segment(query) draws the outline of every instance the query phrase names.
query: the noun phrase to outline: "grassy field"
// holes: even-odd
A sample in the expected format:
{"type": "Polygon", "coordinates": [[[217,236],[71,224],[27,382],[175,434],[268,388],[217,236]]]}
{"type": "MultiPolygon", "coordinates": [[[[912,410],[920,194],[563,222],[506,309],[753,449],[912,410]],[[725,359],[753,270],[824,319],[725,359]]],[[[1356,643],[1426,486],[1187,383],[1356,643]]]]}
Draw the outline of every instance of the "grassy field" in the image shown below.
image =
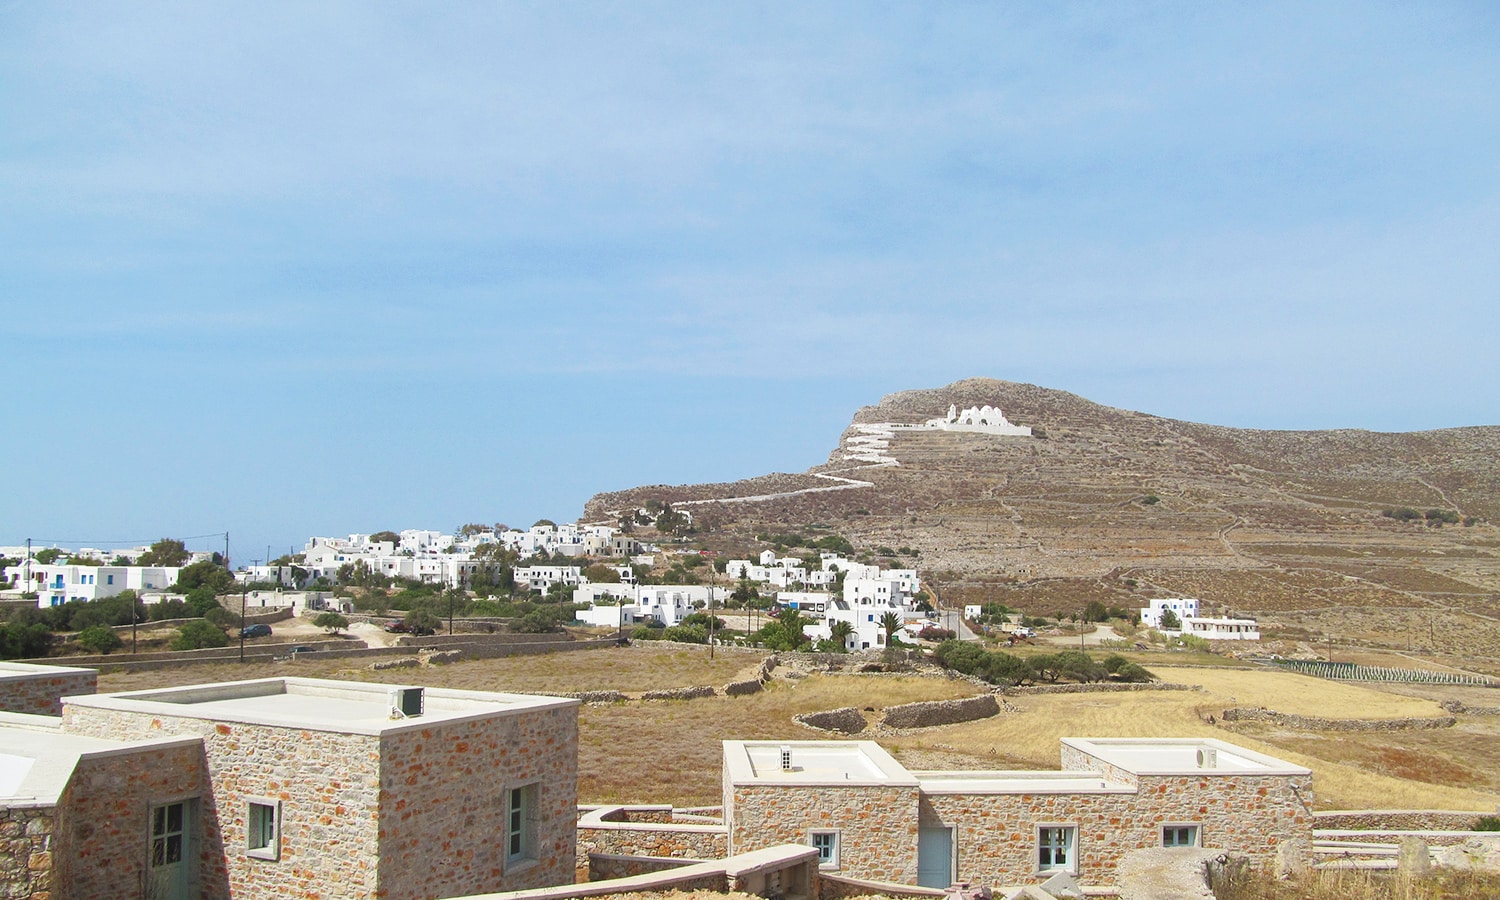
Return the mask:
{"type": "MultiPolygon", "coordinates": [[[[1289,732],[1262,725],[1211,726],[1206,719],[1230,706],[1261,706],[1287,713],[1337,718],[1388,718],[1442,715],[1435,691],[1399,693],[1265,669],[1174,667],[1147,662],[1163,681],[1202,684],[1203,691],[1011,696],[1002,715],[983,721],[900,734],[865,732],[912,768],[1057,768],[1061,736],[1219,737],[1314,769],[1317,808],[1405,808],[1494,809],[1500,802],[1500,718],[1466,717],[1457,728],[1428,731],[1344,733],[1289,732]]],[[[581,802],[668,802],[691,805],[718,803],[722,739],[803,739],[828,737],[791,721],[799,713],[854,705],[874,724],[884,707],[919,700],[951,699],[979,692],[967,682],[916,676],[827,675],[775,680],[764,692],[746,697],[587,706],[580,711],[581,802]]],[[[720,650],[711,662],[702,646],[647,644],[623,648],[457,663],[439,667],[377,671],[346,661],[308,661],[187,667],[150,672],[100,674],[101,692],[290,674],[477,690],[554,692],[612,689],[628,692],[702,684],[720,685],[753,674],[763,656],[755,651],[720,650]]]]}

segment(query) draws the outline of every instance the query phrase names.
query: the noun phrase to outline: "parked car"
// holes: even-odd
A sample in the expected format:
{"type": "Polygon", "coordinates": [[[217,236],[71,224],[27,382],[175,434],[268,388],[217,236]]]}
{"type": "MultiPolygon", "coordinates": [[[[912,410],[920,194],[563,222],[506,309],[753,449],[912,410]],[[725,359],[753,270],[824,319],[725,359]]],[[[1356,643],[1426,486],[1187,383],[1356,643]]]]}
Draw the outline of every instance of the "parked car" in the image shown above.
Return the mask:
{"type": "Polygon", "coordinates": [[[312,652],[316,652],[314,647],[303,645],[290,647],[289,653],[294,654],[312,652]]]}
{"type": "Polygon", "coordinates": [[[241,638],[247,638],[269,636],[273,633],[270,625],[261,623],[247,626],[241,629],[241,638]]]}
{"type": "Polygon", "coordinates": [[[385,626],[384,631],[388,633],[407,633],[409,629],[404,621],[398,620],[385,626]]]}

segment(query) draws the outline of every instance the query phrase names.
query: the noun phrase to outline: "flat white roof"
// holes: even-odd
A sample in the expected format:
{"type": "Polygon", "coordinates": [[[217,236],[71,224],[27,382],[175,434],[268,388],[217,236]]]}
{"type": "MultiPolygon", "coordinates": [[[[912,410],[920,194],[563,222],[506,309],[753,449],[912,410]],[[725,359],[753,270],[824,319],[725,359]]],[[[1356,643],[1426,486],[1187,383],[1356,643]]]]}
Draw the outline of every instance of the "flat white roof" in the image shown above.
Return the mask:
{"type": "Polygon", "coordinates": [[[1042,771],[1020,770],[988,771],[976,770],[972,771],[918,771],[913,773],[924,793],[990,794],[1101,793],[1135,793],[1137,789],[1134,785],[1109,781],[1098,772],[1084,771],[1042,771]]]}
{"type": "Polygon", "coordinates": [[[869,741],[724,741],[724,769],[732,784],[791,784],[807,786],[870,785],[917,786],[916,778],[876,743],[869,741]],[[791,752],[791,768],[782,769],[781,754],[783,746],[791,752]]]}
{"type": "Polygon", "coordinates": [[[1312,770],[1216,739],[1098,738],[1063,738],[1062,743],[1089,754],[1135,775],[1227,775],[1248,774],[1271,775],[1310,775],[1312,770]],[[1211,767],[1199,764],[1199,751],[1212,749],[1214,759],[1211,767]]]}
{"type": "Polygon", "coordinates": [[[382,734],[441,723],[579,705],[576,699],[517,694],[424,688],[423,714],[411,718],[392,717],[390,695],[399,685],[286,677],[173,688],[65,698],[65,705],[311,730],[367,734],[382,734]]]}
{"type": "Polygon", "coordinates": [[[97,674],[97,670],[82,667],[59,666],[14,662],[0,662],[0,680],[55,676],[67,674],[92,673],[97,674]]]}
{"type": "Polygon", "coordinates": [[[59,800],[80,759],[134,751],[143,747],[199,742],[197,737],[160,738],[131,741],[95,738],[63,733],[55,727],[60,720],[52,717],[6,714],[0,724],[0,805],[7,808],[31,805],[53,805],[59,800]]]}

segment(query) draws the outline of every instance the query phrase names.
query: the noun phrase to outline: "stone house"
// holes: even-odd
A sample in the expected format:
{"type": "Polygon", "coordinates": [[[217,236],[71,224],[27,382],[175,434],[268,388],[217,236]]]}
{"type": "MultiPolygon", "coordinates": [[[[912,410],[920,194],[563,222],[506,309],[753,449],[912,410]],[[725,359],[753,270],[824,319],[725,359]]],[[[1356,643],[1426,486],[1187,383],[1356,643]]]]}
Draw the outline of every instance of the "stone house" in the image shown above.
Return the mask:
{"type": "Polygon", "coordinates": [[[1213,739],[1062,739],[1062,771],[909,771],[872,741],[724,742],[723,804],[731,855],[785,843],[806,843],[820,850],[820,868],[846,877],[938,887],[961,881],[992,885],[1039,883],[1063,871],[1085,883],[1110,885],[1120,860],[1131,850],[1167,846],[1222,847],[1269,866],[1308,850],[1312,829],[1311,770],[1213,739]]]}
{"type": "MultiPolygon", "coordinates": [[[[64,698],[61,718],[0,714],[0,823],[37,808],[25,782],[47,766],[54,812],[20,831],[46,830],[45,847],[28,855],[27,872],[42,895],[100,898],[232,898],[236,897],[431,898],[571,883],[576,838],[577,700],[292,678],[271,679],[64,698]],[[71,754],[54,761],[54,746],[71,754]]],[[[0,835],[13,836],[17,826],[0,824],[0,835]]]]}
{"type": "Polygon", "coordinates": [[[0,662],[0,711],[56,716],[61,712],[61,696],[95,693],[97,684],[97,670],[86,668],[44,665],[13,662],[0,662]]]}

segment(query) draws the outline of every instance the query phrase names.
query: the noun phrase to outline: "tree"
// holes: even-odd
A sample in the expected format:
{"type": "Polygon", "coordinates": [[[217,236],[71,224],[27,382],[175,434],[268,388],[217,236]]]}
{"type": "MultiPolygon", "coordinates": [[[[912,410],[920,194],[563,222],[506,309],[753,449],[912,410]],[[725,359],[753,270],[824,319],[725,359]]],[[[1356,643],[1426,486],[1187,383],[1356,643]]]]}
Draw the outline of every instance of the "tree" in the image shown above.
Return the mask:
{"type": "Polygon", "coordinates": [[[1182,624],[1180,619],[1174,611],[1170,609],[1163,609],[1160,619],[1160,627],[1164,630],[1180,630],[1182,624]]]}
{"type": "Polygon", "coordinates": [[[838,647],[837,652],[847,652],[849,639],[854,633],[853,624],[846,620],[836,620],[830,626],[831,637],[838,647]]]}
{"type": "Polygon", "coordinates": [[[177,651],[223,647],[229,645],[229,639],[225,632],[205,620],[200,619],[188,622],[179,627],[177,636],[171,640],[170,649],[177,651]]]}
{"type": "Polygon", "coordinates": [[[886,646],[896,646],[899,642],[895,634],[901,630],[903,622],[900,614],[892,611],[884,613],[879,621],[879,625],[884,633],[886,646]]]}
{"type": "Polygon", "coordinates": [[[107,654],[123,645],[123,642],[110,627],[97,625],[80,631],[77,637],[77,641],[80,646],[97,654],[107,654]]]}
{"type": "Polygon", "coordinates": [[[140,556],[137,565],[144,566],[175,567],[182,566],[190,559],[191,555],[182,541],[168,538],[164,538],[152,544],[150,548],[140,556]]]}
{"type": "Polygon", "coordinates": [[[1104,622],[1108,620],[1109,616],[1109,612],[1104,603],[1096,600],[1089,602],[1086,606],[1084,612],[1084,622],[1104,622]]]}
{"type": "Polygon", "coordinates": [[[213,595],[228,593],[235,587],[235,579],[228,569],[221,565],[210,561],[203,561],[183,567],[179,573],[176,582],[170,590],[179,593],[189,593],[199,588],[208,588],[213,595]]]}
{"type": "Polygon", "coordinates": [[[33,555],[36,562],[45,565],[52,565],[61,555],[62,551],[57,548],[45,548],[38,551],[33,555]]]}
{"type": "Polygon", "coordinates": [[[335,635],[350,625],[349,620],[337,612],[331,610],[322,612],[313,619],[314,626],[322,628],[335,635]]]}
{"type": "Polygon", "coordinates": [[[0,655],[7,659],[30,658],[38,658],[46,655],[54,639],[52,632],[44,622],[25,622],[17,620],[0,627],[0,655]]]}
{"type": "Polygon", "coordinates": [[[370,542],[388,542],[394,544],[400,544],[400,535],[392,531],[386,530],[369,535],[370,542]]]}
{"type": "Polygon", "coordinates": [[[590,583],[621,583],[620,574],[613,568],[602,563],[594,563],[586,568],[583,573],[590,583]]]}
{"type": "Polygon", "coordinates": [[[433,634],[442,623],[436,615],[426,608],[422,607],[411,610],[406,616],[404,620],[410,634],[417,635],[433,634]]]}
{"type": "Polygon", "coordinates": [[[748,579],[748,575],[742,572],[741,576],[735,589],[730,595],[730,601],[740,607],[753,607],[754,601],[759,600],[758,588],[748,579]]]}

